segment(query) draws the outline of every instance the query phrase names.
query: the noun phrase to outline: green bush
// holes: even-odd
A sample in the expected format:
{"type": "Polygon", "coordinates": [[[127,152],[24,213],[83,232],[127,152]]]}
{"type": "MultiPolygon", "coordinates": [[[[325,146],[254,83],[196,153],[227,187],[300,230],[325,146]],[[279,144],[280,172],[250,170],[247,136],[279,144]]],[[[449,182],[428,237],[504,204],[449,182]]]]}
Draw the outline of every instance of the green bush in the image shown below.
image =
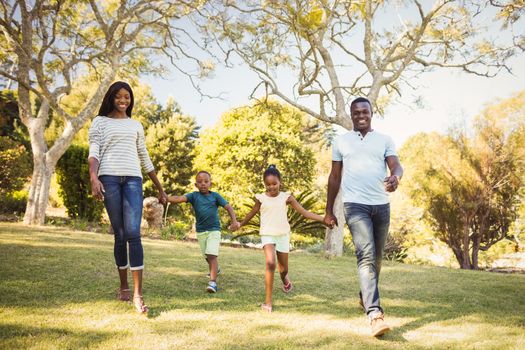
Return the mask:
{"type": "Polygon", "coordinates": [[[25,212],[28,196],[28,192],[25,190],[18,191],[14,191],[11,193],[0,194],[0,212],[5,213],[10,213],[21,214],[25,212]]]}
{"type": "Polygon", "coordinates": [[[31,174],[31,158],[29,153],[23,145],[6,137],[1,136],[0,139],[0,196],[9,196],[13,191],[17,191],[22,189],[24,185],[28,180],[31,174]]]}
{"type": "MultiPolygon", "coordinates": [[[[172,116],[154,125],[150,125],[146,132],[146,142],[151,159],[156,168],[157,176],[162,184],[167,193],[179,195],[186,193],[188,186],[193,180],[195,173],[193,170],[193,161],[195,157],[194,149],[198,135],[198,128],[194,118],[187,116],[174,113],[172,116]]],[[[149,178],[145,177],[144,188],[145,196],[157,196],[157,191],[149,178]]],[[[172,211],[178,215],[182,214],[182,206],[172,206],[172,211]]]]}
{"type": "Polygon", "coordinates": [[[75,219],[85,219],[89,221],[99,221],[101,217],[103,209],[103,204],[92,197],[89,176],[89,170],[87,160],[89,151],[87,146],[71,145],[59,161],[57,165],[57,182],[60,186],[59,195],[62,199],[67,211],[69,217],[75,219]]]}
{"type": "Polygon", "coordinates": [[[167,240],[173,239],[176,240],[185,240],[188,238],[188,234],[191,229],[187,222],[181,221],[175,221],[161,229],[161,238],[167,240]]]}

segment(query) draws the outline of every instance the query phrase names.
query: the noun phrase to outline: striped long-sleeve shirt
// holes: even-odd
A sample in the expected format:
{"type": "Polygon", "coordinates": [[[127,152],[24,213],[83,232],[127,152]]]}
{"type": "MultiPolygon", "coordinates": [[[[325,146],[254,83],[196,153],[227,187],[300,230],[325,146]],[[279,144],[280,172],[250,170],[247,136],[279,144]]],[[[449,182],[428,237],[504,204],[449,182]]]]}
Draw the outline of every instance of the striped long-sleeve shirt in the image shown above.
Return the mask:
{"type": "Polygon", "coordinates": [[[155,169],[148,154],[145,144],[144,131],[141,123],[136,120],[130,118],[120,119],[101,116],[97,116],[93,121],[89,131],[89,156],[97,159],[100,163],[98,173],[99,176],[103,175],[124,176],[137,176],[142,177],[141,166],[147,174],[155,169]]]}

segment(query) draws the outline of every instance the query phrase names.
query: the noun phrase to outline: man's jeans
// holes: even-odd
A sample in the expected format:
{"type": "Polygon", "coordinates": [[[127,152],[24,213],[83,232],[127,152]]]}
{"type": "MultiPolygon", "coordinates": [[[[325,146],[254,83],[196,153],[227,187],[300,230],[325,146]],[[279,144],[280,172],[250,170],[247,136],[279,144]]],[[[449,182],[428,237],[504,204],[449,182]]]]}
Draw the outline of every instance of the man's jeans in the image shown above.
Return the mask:
{"type": "Polygon", "coordinates": [[[128,265],[128,256],[127,249],[129,244],[129,254],[130,270],[137,270],[143,269],[143,249],[140,236],[140,227],[142,215],[143,200],[142,185],[142,178],[134,176],[115,176],[103,175],[98,178],[103,184],[105,190],[104,197],[104,202],[114,233],[115,240],[114,249],[115,262],[119,269],[127,269],[128,265]]]}
{"type": "Polygon", "coordinates": [[[345,218],[350,230],[356,251],[359,279],[365,312],[368,314],[379,311],[382,312],[379,295],[378,286],[378,282],[384,248],[388,234],[390,218],[390,204],[376,205],[369,205],[354,203],[344,203],[345,218]]]}

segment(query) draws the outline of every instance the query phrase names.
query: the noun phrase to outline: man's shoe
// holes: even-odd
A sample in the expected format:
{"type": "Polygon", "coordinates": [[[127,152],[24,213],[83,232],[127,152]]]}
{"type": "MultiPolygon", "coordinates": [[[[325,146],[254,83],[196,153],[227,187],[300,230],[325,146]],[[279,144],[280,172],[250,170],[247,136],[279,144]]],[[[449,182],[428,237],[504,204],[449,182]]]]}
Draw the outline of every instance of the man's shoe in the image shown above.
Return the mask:
{"type": "Polygon", "coordinates": [[[374,315],[370,317],[371,333],[372,337],[377,337],[381,336],[387,332],[390,331],[390,327],[385,323],[384,318],[384,314],[380,312],[375,312],[374,315]]]}
{"type": "Polygon", "coordinates": [[[218,290],[217,283],[213,281],[209,281],[206,290],[210,293],[216,293],[218,290]]]}
{"type": "MultiPolygon", "coordinates": [[[[221,272],[221,271],[220,267],[218,267],[217,272],[217,277],[221,272]]],[[[211,276],[210,273],[208,273],[207,276],[208,280],[211,276]]]]}

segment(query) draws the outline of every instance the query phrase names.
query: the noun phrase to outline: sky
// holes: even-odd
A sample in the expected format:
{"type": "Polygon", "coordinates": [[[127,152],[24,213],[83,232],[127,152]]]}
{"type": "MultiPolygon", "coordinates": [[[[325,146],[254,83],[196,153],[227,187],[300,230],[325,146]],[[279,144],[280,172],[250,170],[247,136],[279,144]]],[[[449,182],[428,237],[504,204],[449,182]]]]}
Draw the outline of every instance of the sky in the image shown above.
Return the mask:
{"type": "MultiPolygon", "coordinates": [[[[505,99],[520,91],[525,89],[525,54],[512,60],[513,74],[503,73],[493,78],[483,78],[456,71],[443,70],[427,73],[417,80],[418,87],[417,91],[410,91],[401,98],[408,101],[404,103],[396,103],[388,107],[383,117],[376,116],[373,121],[374,129],[391,135],[396,145],[401,146],[407,138],[420,132],[445,132],[452,124],[468,120],[482,111],[484,107],[492,103],[497,99],[505,99]],[[422,108],[410,103],[415,94],[421,96],[423,103],[422,108]]],[[[170,95],[179,103],[184,113],[195,117],[198,124],[204,127],[212,127],[219,119],[220,115],[235,107],[250,103],[249,96],[258,81],[256,76],[246,68],[239,67],[235,69],[219,70],[214,79],[203,83],[202,88],[207,91],[221,91],[225,93],[222,99],[202,99],[184,77],[170,77],[166,79],[156,79],[148,78],[145,82],[151,84],[154,95],[164,104],[170,95]]]]}
{"type": "MultiPolygon", "coordinates": [[[[500,99],[505,99],[520,91],[525,89],[525,52],[510,59],[509,64],[513,73],[502,72],[494,78],[479,77],[456,70],[446,69],[437,69],[432,72],[425,73],[412,82],[417,89],[404,88],[400,101],[388,106],[383,116],[376,116],[372,124],[374,129],[390,135],[399,148],[410,136],[423,132],[444,132],[454,124],[461,123],[467,125],[469,120],[482,111],[484,107],[500,99]],[[413,102],[418,96],[422,102],[422,106],[418,106],[413,102]]],[[[249,96],[259,81],[256,75],[247,68],[238,64],[235,68],[229,69],[218,66],[212,78],[199,83],[204,91],[213,94],[222,93],[222,99],[203,99],[191,85],[188,79],[180,74],[173,73],[162,78],[156,77],[146,77],[143,81],[151,85],[154,95],[163,105],[170,96],[178,102],[184,113],[195,117],[198,124],[205,128],[213,126],[219,119],[222,114],[235,107],[250,104],[249,96]]],[[[290,87],[293,83],[291,78],[284,75],[278,78],[290,87]]],[[[497,35],[496,27],[492,26],[493,33],[488,34],[497,35]]],[[[344,132],[339,127],[338,132],[344,132]]]]}

